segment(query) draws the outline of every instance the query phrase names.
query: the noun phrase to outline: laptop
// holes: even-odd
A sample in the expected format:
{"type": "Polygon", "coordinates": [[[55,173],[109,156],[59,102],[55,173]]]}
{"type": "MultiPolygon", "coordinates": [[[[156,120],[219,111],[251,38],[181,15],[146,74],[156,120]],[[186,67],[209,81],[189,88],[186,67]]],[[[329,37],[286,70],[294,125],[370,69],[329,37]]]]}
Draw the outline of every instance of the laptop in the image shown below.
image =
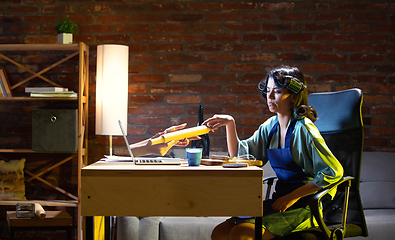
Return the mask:
{"type": "MultiPolygon", "coordinates": [[[[182,160],[181,158],[177,158],[157,157],[134,157],[127,137],[121,122],[122,121],[118,120],[119,126],[121,130],[125,143],[131,158],[129,161],[131,160],[135,163],[133,164],[150,165],[156,164],[163,165],[180,165],[182,160]]],[[[118,157],[118,161],[120,161],[120,159],[125,159],[127,162],[126,158],[122,157],[118,157]]]]}

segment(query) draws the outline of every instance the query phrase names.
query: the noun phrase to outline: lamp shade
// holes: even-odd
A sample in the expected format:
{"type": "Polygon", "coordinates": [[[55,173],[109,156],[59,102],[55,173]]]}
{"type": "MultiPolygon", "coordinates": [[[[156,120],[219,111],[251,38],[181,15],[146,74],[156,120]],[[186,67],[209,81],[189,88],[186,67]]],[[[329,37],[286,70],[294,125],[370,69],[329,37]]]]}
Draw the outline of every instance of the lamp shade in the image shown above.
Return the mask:
{"type": "Polygon", "coordinates": [[[109,45],[99,45],[97,48],[97,62],[96,85],[96,135],[122,135],[118,122],[118,120],[121,120],[123,126],[127,126],[128,88],[128,76],[129,54],[129,47],[121,45],[109,45]]]}

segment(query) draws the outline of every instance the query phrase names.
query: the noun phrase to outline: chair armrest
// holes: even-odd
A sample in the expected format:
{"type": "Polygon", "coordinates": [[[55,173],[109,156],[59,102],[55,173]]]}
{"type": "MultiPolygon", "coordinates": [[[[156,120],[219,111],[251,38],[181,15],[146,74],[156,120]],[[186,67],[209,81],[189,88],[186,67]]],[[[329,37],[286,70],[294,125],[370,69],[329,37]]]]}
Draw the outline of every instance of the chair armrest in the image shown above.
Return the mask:
{"type": "MultiPolygon", "coordinates": [[[[335,229],[331,231],[326,225],[323,220],[323,218],[320,209],[320,204],[321,198],[329,193],[333,189],[338,187],[341,183],[347,182],[345,194],[344,199],[343,213],[341,229],[340,230],[342,235],[341,240],[343,236],[344,238],[345,231],[347,212],[348,208],[349,190],[351,185],[351,181],[355,177],[348,176],[343,178],[337,182],[319,191],[315,194],[309,199],[309,203],[310,209],[319,226],[320,230],[325,233],[325,237],[329,240],[334,238],[332,237],[339,234],[339,229],[335,229]]],[[[340,236],[337,236],[339,240],[340,236]]]]}
{"type": "Polygon", "coordinates": [[[271,189],[273,185],[275,179],[277,179],[277,177],[275,176],[268,176],[270,177],[266,177],[263,179],[263,183],[267,182],[267,188],[265,198],[264,200],[268,200],[270,195],[271,189]]]}

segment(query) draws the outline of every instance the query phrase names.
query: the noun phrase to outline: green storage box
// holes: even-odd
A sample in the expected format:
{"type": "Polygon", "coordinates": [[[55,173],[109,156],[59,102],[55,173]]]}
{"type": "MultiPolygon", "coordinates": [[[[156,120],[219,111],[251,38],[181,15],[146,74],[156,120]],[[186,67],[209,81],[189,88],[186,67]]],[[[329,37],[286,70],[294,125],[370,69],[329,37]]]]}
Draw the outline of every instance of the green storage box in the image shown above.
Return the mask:
{"type": "Polygon", "coordinates": [[[76,152],[78,148],[78,114],[77,109],[36,109],[32,111],[32,151],[57,152],[76,152]]]}

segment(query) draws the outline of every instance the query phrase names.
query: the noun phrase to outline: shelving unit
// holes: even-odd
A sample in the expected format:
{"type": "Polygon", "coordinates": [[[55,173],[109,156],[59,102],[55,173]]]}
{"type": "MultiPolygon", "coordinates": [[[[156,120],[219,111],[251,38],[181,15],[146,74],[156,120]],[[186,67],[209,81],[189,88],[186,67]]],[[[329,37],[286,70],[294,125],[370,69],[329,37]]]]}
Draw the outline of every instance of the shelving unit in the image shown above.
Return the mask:
{"type": "MultiPolygon", "coordinates": [[[[48,83],[53,86],[61,87],[60,85],[47,78],[43,75],[50,70],[76,56],[79,55],[79,64],[78,69],[79,73],[78,94],[78,98],[45,98],[23,97],[6,97],[0,98],[0,102],[30,101],[78,101],[78,149],[76,153],[70,153],[70,156],[45,169],[41,169],[39,173],[32,173],[25,170],[25,173],[31,177],[25,175],[25,181],[28,180],[36,179],[64,194],[70,197],[73,200],[54,200],[48,201],[27,199],[31,202],[37,202],[45,206],[57,206],[78,207],[78,239],[81,239],[81,217],[80,202],[81,168],[87,165],[88,156],[87,155],[88,131],[88,105],[89,83],[89,47],[84,43],[81,42],[76,44],[0,44],[0,59],[4,59],[22,69],[24,71],[32,74],[28,77],[11,86],[12,90],[22,86],[32,80],[38,78],[48,83]],[[78,162],[78,191],[76,196],[58,187],[53,185],[41,177],[45,173],[71,160],[77,156],[78,162]],[[38,72],[36,72],[6,56],[7,51],[13,54],[23,51],[62,51],[62,53],[67,53],[67,56],[38,72]]],[[[0,149],[0,153],[23,153],[36,154],[43,153],[27,149],[0,149]]],[[[0,205],[15,205],[18,201],[0,201],[0,205]]]]}

